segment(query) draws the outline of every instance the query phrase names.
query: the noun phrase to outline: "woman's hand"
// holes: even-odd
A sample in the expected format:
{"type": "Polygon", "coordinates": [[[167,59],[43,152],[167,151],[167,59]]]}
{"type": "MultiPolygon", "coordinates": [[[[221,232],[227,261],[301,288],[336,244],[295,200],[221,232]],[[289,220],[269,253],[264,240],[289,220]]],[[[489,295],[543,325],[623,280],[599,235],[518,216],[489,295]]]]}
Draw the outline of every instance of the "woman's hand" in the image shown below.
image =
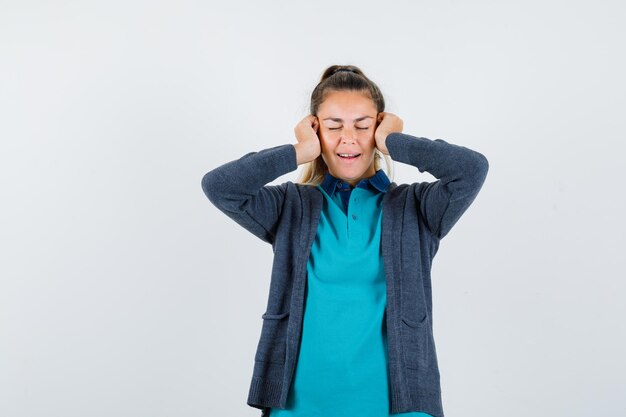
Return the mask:
{"type": "Polygon", "coordinates": [[[403,123],[402,119],[394,114],[387,112],[379,112],[377,118],[377,126],[375,132],[376,147],[384,154],[389,155],[385,142],[388,135],[394,132],[402,132],[403,128],[403,123]]]}
{"type": "Polygon", "coordinates": [[[317,133],[319,130],[319,121],[317,117],[310,114],[304,118],[295,126],[294,131],[298,143],[293,146],[296,148],[297,160],[297,164],[300,165],[315,160],[321,153],[321,144],[317,133]]]}

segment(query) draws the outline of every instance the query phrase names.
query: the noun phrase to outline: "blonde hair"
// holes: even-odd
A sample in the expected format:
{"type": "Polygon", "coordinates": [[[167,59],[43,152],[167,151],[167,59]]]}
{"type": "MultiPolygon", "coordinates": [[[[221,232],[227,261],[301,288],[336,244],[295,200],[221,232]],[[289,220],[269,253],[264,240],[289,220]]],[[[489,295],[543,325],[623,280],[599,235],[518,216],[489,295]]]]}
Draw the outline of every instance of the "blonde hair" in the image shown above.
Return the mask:
{"type": "MultiPolygon", "coordinates": [[[[381,92],[377,85],[364,75],[364,74],[358,67],[351,65],[332,65],[326,69],[321,77],[320,81],[311,94],[310,113],[316,116],[319,107],[329,92],[340,91],[344,90],[365,92],[370,97],[376,106],[378,112],[383,112],[385,108],[385,102],[381,92]]],[[[315,186],[322,183],[325,175],[329,170],[320,153],[316,159],[305,164],[303,164],[301,173],[296,183],[315,186]]],[[[376,171],[382,168],[382,161],[384,158],[386,167],[385,171],[390,181],[393,181],[393,162],[390,157],[375,149],[374,167],[376,171]]]]}

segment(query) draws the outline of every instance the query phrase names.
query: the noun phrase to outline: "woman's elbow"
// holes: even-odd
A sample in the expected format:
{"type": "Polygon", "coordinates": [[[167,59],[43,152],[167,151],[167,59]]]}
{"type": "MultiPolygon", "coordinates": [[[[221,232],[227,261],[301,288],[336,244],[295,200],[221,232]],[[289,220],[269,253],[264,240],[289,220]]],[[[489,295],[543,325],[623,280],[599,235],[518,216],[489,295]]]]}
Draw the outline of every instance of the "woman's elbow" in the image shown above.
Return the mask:
{"type": "Polygon", "coordinates": [[[466,167],[466,171],[474,182],[481,184],[486,180],[487,174],[489,170],[489,163],[487,158],[481,153],[477,151],[472,151],[472,157],[469,161],[466,167]]]}
{"type": "Polygon", "coordinates": [[[485,155],[481,153],[477,152],[478,156],[477,155],[478,163],[477,161],[478,170],[483,178],[486,177],[489,170],[489,162],[485,155]]]}
{"type": "Polygon", "coordinates": [[[218,205],[220,199],[219,197],[223,182],[216,171],[213,170],[208,172],[202,177],[201,184],[202,189],[207,198],[215,205],[218,205]]]}

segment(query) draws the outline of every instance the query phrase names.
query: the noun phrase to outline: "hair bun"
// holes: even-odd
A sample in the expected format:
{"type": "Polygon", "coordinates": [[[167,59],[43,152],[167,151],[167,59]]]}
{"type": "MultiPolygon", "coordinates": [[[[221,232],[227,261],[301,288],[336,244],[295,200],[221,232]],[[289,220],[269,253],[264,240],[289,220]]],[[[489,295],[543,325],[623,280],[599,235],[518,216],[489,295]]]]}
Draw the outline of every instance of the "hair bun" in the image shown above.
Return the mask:
{"type": "Polygon", "coordinates": [[[341,71],[357,73],[351,68],[345,67],[342,67],[335,69],[336,70],[332,73],[336,73],[341,71]]]}

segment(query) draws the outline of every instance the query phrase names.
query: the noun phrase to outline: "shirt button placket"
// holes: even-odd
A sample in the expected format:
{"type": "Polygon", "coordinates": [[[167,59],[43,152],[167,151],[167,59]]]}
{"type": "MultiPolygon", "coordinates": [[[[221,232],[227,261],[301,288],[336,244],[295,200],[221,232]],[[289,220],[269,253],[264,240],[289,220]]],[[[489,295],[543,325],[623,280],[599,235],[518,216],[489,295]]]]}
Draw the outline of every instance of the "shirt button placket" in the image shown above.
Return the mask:
{"type": "Polygon", "coordinates": [[[358,215],[354,212],[359,210],[358,206],[356,203],[357,199],[356,195],[359,191],[359,187],[355,187],[352,191],[352,204],[350,204],[350,215],[348,219],[350,240],[356,239],[358,241],[360,237],[359,229],[359,225],[356,223],[358,219],[358,215]]]}

